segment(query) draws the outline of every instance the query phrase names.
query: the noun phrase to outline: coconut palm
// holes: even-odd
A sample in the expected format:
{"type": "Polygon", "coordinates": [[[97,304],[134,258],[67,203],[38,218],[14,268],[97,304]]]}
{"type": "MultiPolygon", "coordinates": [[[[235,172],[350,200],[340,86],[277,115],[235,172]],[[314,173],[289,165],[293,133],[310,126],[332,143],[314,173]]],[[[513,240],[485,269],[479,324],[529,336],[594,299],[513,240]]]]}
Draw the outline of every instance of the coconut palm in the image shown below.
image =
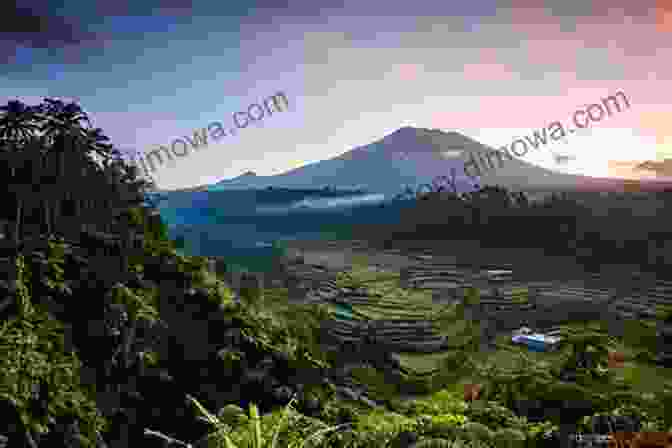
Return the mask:
{"type": "MultiPolygon", "coordinates": [[[[0,106],[0,149],[6,157],[4,157],[5,165],[10,173],[10,180],[8,184],[13,185],[14,189],[16,215],[13,234],[15,243],[19,241],[24,203],[22,191],[18,191],[20,185],[30,185],[21,178],[25,171],[20,169],[25,160],[23,156],[27,156],[28,142],[39,129],[38,120],[39,109],[27,105],[20,101],[9,101],[6,106],[0,106]]],[[[35,148],[34,144],[31,148],[35,148]]]]}
{"type": "Polygon", "coordinates": [[[16,143],[24,141],[35,134],[39,130],[39,126],[36,122],[36,113],[40,111],[37,108],[29,106],[20,101],[13,100],[8,102],[6,106],[0,106],[0,112],[3,112],[0,116],[0,140],[12,143],[16,143]]]}
{"type": "MultiPolygon", "coordinates": [[[[66,104],[60,100],[45,98],[43,104],[39,105],[42,121],[41,130],[51,143],[51,150],[57,155],[58,165],[58,173],[61,196],[58,201],[59,205],[65,200],[70,201],[74,208],[74,217],[80,217],[79,207],[82,200],[81,194],[85,191],[80,191],[76,195],[74,189],[65,187],[67,173],[66,172],[66,163],[71,173],[80,174],[84,161],[85,156],[89,150],[86,145],[91,141],[88,131],[81,123],[85,122],[90,125],[89,118],[76,103],[70,103],[66,104]]],[[[70,184],[73,179],[69,178],[70,184]]]]}
{"type": "Polygon", "coordinates": [[[109,230],[114,217],[128,207],[143,204],[145,193],[153,187],[151,180],[141,179],[136,168],[127,165],[121,158],[120,152],[108,143],[109,139],[100,128],[92,128],[89,118],[78,104],[47,98],[39,106],[28,106],[19,101],[11,101],[0,109],[0,158],[6,181],[15,199],[16,211],[14,237],[16,244],[24,231],[26,219],[32,219],[33,208],[37,206],[41,215],[38,220],[48,233],[54,233],[57,226],[60,234],[63,229],[61,213],[64,204],[70,205],[74,216],[80,222],[95,222],[109,230]],[[33,185],[42,185],[40,192],[33,192],[33,185]],[[86,214],[86,219],[82,220],[82,213],[86,214]]]}
{"type": "Polygon", "coordinates": [[[89,150],[91,151],[104,161],[110,160],[118,154],[118,150],[114,149],[113,145],[107,142],[110,140],[108,136],[104,135],[101,128],[85,129],[85,136],[89,150]]]}

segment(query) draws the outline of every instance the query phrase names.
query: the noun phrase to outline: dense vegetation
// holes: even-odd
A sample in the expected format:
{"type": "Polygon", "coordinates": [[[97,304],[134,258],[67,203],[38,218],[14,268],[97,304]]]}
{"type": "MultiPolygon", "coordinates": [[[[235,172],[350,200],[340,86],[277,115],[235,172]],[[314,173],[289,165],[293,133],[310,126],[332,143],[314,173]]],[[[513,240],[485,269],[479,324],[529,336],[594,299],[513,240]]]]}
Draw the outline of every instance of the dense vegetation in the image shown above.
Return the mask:
{"type": "MultiPolygon", "coordinates": [[[[481,359],[475,344],[463,344],[457,352],[441,361],[441,369],[428,375],[397,376],[407,389],[427,394],[421,398],[406,401],[388,390],[387,372],[363,364],[352,376],[384,397],[386,407],[371,409],[356,401],[340,399],[327,375],[337,366],[340,353],[323,349],[321,323],[334,316],[324,305],[291,305],[286,299],[287,290],[246,291],[241,302],[234,301],[232,292],[207,267],[206,259],[178,255],[152,205],[141,199],[149,184],[141,181],[110,146],[101,146],[102,133],[79,125],[89,119],[77,105],[47,99],[43,105],[31,108],[15,101],[7,105],[0,116],[0,144],[10,182],[5,192],[7,219],[14,220],[13,243],[3,247],[10,268],[0,284],[0,443],[12,447],[159,447],[169,440],[172,446],[184,446],[181,440],[202,447],[322,446],[326,447],[441,446],[553,446],[542,434],[567,424],[587,425],[585,418],[597,413],[630,416],[618,424],[637,422],[650,431],[672,427],[672,392],[664,390],[654,398],[634,389],[633,383],[604,368],[611,341],[600,327],[566,328],[569,345],[550,366],[518,352],[509,357],[519,361],[508,367],[481,359]],[[104,237],[74,231],[66,215],[74,216],[75,222],[118,235],[119,243],[109,244],[104,237]],[[37,179],[52,187],[33,194],[16,186],[37,179]],[[463,392],[470,383],[482,385],[478,399],[463,392]],[[78,180],[70,188],[55,172],[78,180]],[[140,247],[132,247],[133,235],[142,235],[140,247]],[[565,405],[562,413],[547,412],[565,405]],[[19,168],[32,161],[28,171],[19,168]],[[570,371],[573,381],[564,380],[570,371]]],[[[353,272],[341,277],[342,286],[367,287],[371,279],[353,272]]],[[[395,301],[388,299],[368,311],[374,314],[395,301]]]]}
{"type": "Polygon", "coordinates": [[[607,198],[597,193],[556,193],[541,201],[530,201],[523,192],[511,192],[504,188],[487,186],[471,193],[458,193],[450,190],[440,182],[436,182],[424,192],[415,192],[410,189],[399,195],[394,207],[408,203],[411,207],[401,207],[402,214],[394,225],[361,226],[354,235],[360,238],[387,244],[404,240],[478,240],[483,246],[498,247],[541,248],[550,254],[575,256],[589,268],[596,271],[602,263],[621,263],[641,265],[643,269],[666,276],[670,262],[668,249],[672,234],[665,224],[670,216],[672,194],[668,191],[648,194],[644,197],[639,193],[610,194],[607,198]]]}

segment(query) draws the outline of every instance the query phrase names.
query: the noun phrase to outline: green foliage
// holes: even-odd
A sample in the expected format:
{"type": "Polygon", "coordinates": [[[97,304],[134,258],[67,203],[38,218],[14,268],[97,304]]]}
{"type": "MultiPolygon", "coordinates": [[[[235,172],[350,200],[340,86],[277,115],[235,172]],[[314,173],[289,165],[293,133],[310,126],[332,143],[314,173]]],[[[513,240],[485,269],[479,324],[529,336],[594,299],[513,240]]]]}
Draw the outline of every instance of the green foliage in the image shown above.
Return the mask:
{"type": "Polygon", "coordinates": [[[159,355],[156,351],[149,350],[147,351],[142,352],[142,360],[145,366],[150,367],[155,367],[159,365],[159,355]]]}
{"type": "Polygon", "coordinates": [[[352,369],[351,374],[354,380],[366,386],[368,391],[370,391],[373,398],[383,400],[388,399],[394,396],[398,393],[398,386],[386,380],[384,372],[371,367],[357,367],[352,369]]]}
{"type": "Polygon", "coordinates": [[[525,434],[521,431],[511,428],[502,428],[495,432],[493,436],[493,440],[496,447],[507,448],[516,448],[523,447],[526,439],[525,434]]]}
{"type": "Polygon", "coordinates": [[[527,438],[532,440],[536,440],[543,435],[559,429],[559,426],[547,421],[534,423],[528,422],[522,428],[527,438]]]}
{"type": "Polygon", "coordinates": [[[457,448],[456,444],[451,441],[451,440],[439,438],[427,438],[422,440],[421,440],[415,444],[415,448],[457,448]]]}
{"type": "Polygon", "coordinates": [[[463,430],[464,435],[470,440],[474,442],[480,442],[487,443],[493,441],[493,434],[491,430],[485,425],[481,423],[477,422],[469,422],[464,425],[463,430]]]}
{"type": "Polygon", "coordinates": [[[19,314],[20,317],[28,317],[33,311],[33,307],[31,301],[31,290],[30,286],[31,280],[31,275],[30,268],[23,255],[19,254],[16,258],[17,282],[17,287],[16,298],[18,302],[19,314]]]}
{"type": "Polygon", "coordinates": [[[360,288],[364,286],[364,282],[357,274],[354,270],[348,270],[337,273],[336,280],[337,287],[342,288],[350,288],[355,289],[360,288]]]}
{"type": "Polygon", "coordinates": [[[60,294],[70,294],[71,290],[67,285],[65,279],[65,272],[64,268],[65,262],[65,250],[66,246],[62,238],[60,239],[52,239],[48,242],[47,259],[47,272],[43,273],[40,280],[50,291],[54,291],[60,294]]]}
{"type": "Polygon", "coordinates": [[[425,429],[425,433],[431,434],[435,436],[440,436],[446,438],[454,439],[458,437],[460,433],[459,429],[469,421],[464,415],[454,414],[444,414],[440,415],[430,416],[427,428],[425,429]]]}
{"type": "Polygon", "coordinates": [[[480,302],[480,290],[477,288],[473,287],[469,287],[465,289],[464,296],[465,304],[468,305],[478,305],[480,302]]]}
{"type": "Polygon", "coordinates": [[[206,420],[214,426],[215,431],[208,435],[206,439],[208,448],[273,448],[277,447],[300,448],[307,446],[318,446],[326,433],[333,431],[345,425],[329,427],[320,421],[299,414],[292,408],[293,400],[279,412],[274,412],[261,417],[256,406],[250,402],[249,411],[249,416],[242,420],[248,423],[233,428],[217,417],[208,412],[195,398],[188,396],[189,400],[206,420]]]}
{"type": "MultiPolygon", "coordinates": [[[[95,440],[95,430],[103,431],[107,423],[97,410],[90,388],[82,386],[79,381],[80,362],[75,354],[66,349],[62,324],[44,313],[37,311],[23,319],[14,319],[0,323],[0,397],[12,400],[16,403],[23,421],[35,432],[42,433],[47,431],[47,420],[38,420],[29,412],[33,386],[45,380],[49,390],[48,405],[49,414],[53,417],[70,415],[78,418],[82,434],[89,440],[95,440]]],[[[88,443],[87,448],[96,445],[88,443]]]]}
{"type": "Polygon", "coordinates": [[[218,418],[224,423],[232,427],[236,427],[237,426],[248,422],[249,418],[241,407],[233,404],[229,404],[220,409],[217,415],[218,418]]]}
{"type": "Polygon", "coordinates": [[[361,434],[360,439],[362,443],[367,443],[371,446],[376,443],[383,445],[388,443],[402,431],[416,432],[418,428],[419,424],[417,419],[407,417],[400,414],[382,410],[374,410],[369,412],[363,412],[356,416],[356,420],[355,429],[361,434]]]}
{"type": "Polygon", "coordinates": [[[457,350],[450,356],[442,357],[440,367],[436,372],[431,375],[430,387],[432,391],[441,390],[455,383],[467,373],[473,371],[473,367],[469,357],[469,353],[470,347],[465,347],[463,349],[457,350]]]}
{"type": "Polygon", "coordinates": [[[463,398],[453,391],[442,390],[437,392],[425,399],[418,399],[407,402],[402,405],[406,410],[405,414],[417,416],[422,415],[447,415],[464,416],[469,406],[464,402],[463,398]]]}
{"type": "Polygon", "coordinates": [[[465,414],[471,421],[483,424],[490,428],[497,429],[505,427],[513,427],[520,428],[524,421],[512,411],[499,403],[494,401],[475,401],[470,404],[465,414]]]}
{"type": "Polygon", "coordinates": [[[271,352],[285,352],[295,361],[306,366],[328,367],[328,356],[321,348],[319,342],[322,320],[329,315],[326,307],[322,305],[293,305],[281,312],[276,312],[266,307],[262,300],[260,304],[263,308],[248,306],[241,308],[239,316],[243,321],[243,333],[252,337],[259,346],[271,352]]]}
{"type": "Polygon", "coordinates": [[[401,377],[402,381],[398,383],[396,383],[400,392],[407,394],[418,395],[425,395],[430,394],[435,391],[433,383],[433,376],[407,375],[402,373],[401,377]]]}
{"type": "Polygon", "coordinates": [[[199,256],[187,256],[175,254],[174,259],[176,263],[175,265],[178,272],[182,274],[188,283],[195,285],[202,285],[206,277],[207,267],[207,258],[199,256]]]}
{"type": "Polygon", "coordinates": [[[139,320],[144,320],[153,324],[159,322],[160,318],[156,304],[158,292],[154,290],[143,290],[136,293],[124,285],[116,284],[109,292],[110,303],[126,305],[130,319],[134,321],[139,320]]]}
{"type": "Polygon", "coordinates": [[[656,319],[663,321],[669,322],[672,318],[672,306],[665,304],[661,305],[656,305],[655,309],[656,319]]]}

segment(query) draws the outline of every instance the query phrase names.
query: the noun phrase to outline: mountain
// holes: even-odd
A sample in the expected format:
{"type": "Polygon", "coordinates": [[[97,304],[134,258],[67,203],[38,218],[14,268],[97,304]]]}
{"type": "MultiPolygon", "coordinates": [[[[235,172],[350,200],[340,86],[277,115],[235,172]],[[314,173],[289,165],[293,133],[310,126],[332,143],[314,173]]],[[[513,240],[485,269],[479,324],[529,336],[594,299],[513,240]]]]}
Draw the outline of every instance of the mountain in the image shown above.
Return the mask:
{"type": "MultiPolygon", "coordinates": [[[[249,171],[235,178],[227,179],[206,187],[207,191],[250,189],[263,189],[269,187],[302,188],[319,188],[330,186],[340,189],[362,188],[371,193],[396,194],[403,190],[404,185],[415,186],[430,184],[437,176],[447,176],[460,192],[475,190],[473,185],[499,185],[515,190],[622,191],[634,182],[621,179],[592,177],[555,172],[526,162],[520,159],[502,157],[502,163],[494,156],[498,151],[459,133],[409,127],[403,127],[375,142],[352,149],[337,157],[309,164],[278,175],[259,176],[249,171]],[[465,173],[465,162],[471,175],[475,173],[474,164],[481,166],[488,153],[496,168],[482,171],[480,177],[472,178],[465,173]]],[[[643,181],[637,184],[645,188],[658,186],[655,181],[643,181]]],[[[196,191],[204,191],[202,186],[196,191]]]]}
{"type": "Polygon", "coordinates": [[[239,176],[235,178],[228,180],[229,182],[234,181],[247,181],[252,180],[257,177],[256,173],[252,171],[246,171],[246,172],[239,176]]]}

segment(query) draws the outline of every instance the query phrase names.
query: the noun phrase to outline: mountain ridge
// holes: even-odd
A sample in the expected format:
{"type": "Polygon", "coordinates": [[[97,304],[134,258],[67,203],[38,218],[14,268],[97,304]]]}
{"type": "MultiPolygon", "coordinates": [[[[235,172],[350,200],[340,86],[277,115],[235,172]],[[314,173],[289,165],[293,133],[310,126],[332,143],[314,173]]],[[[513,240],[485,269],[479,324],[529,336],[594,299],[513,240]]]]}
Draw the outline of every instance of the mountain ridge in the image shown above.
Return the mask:
{"type": "MultiPolygon", "coordinates": [[[[534,165],[518,158],[501,157],[502,161],[493,168],[482,172],[480,177],[470,177],[465,171],[465,164],[472,166],[474,162],[486,156],[502,152],[458,132],[404,126],[371,143],[355,147],[335,157],[307,164],[276,175],[261,176],[251,171],[230,179],[224,179],[212,184],[177,191],[212,191],[234,189],[295,188],[321,188],[327,186],[338,188],[363,188],[372,193],[397,194],[406,186],[429,184],[436,178],[448,175],[459,192],[474,191],[476,186],[497,185],[516,190],[557,190],[561,191],[592,190],[621,191],[637,183],[645,188],[658,187],[661,181],[633,181],[617,178],[601,178],[557,172],[534,165]]],[[[672,184],[663,182],[667,187],[672,184]]]]}

